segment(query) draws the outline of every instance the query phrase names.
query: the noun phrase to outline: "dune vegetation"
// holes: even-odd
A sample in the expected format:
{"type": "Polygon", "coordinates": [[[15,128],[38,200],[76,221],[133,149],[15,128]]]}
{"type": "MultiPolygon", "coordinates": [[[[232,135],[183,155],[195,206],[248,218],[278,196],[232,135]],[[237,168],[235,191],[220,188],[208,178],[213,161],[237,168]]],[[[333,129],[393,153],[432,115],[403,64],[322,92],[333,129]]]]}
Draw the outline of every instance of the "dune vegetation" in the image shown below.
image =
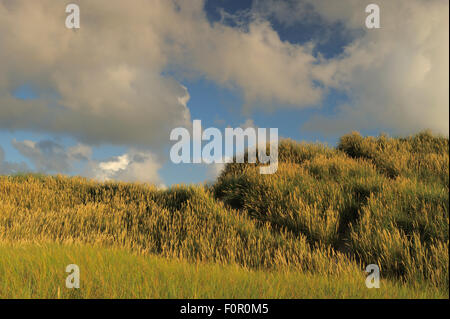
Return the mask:
{"type": "Polygon", "coordinates": [[[112,247],[107,248],[81,244],[9,244],[1,243],[0,248],[0,297],[5,298],[166,298],[172,299],[182,298],[186,299],[199,298],[243,298],[247,299],[260,298],[264,299],[293,298],[445,298],[445,293],[429,286],[413,287],[390,280],[381,279],[380,289],[367,289],[365,285],[365,273],[357,272],[350,276],[322,276],[312,273],[283,269],[273,271],[246,269],[235,264],[224,264],[204,262],[191,262],[176,258],[164,258],[154,255],[143,255],[120,248],[112,247]],[[64,270],[67,265],[76,262],[80,269],[80,289],[67,289],[64,284],[67,274],[64,270]]]}
{"type": "Polygon", "coordinates": [[[353,133],[342,137],[336,147],[283,140],[279,147],[279,165],[277,173],[272,175],[259,175],[258,164],[228,164],[215,182],[208,185],[176,186],[163,190],[147,184],[112,182],[101,183],[79,177],[32,175],[0,176],[0,297],[13,298],[101,297],[186,298],[206,297],[257,298],[449,298],[449,139],[423,132],[406,138],[366,137],[353,133]],[[68,292],[64,286],[64,270],[52,279],[44,280],[56,272],[58,260],[68,260],[68,255],[88,264],[98,275],[86,275],[92,283],[85,283],[90,291],[68,292]],[[382,280],[380,289],[368,289],[364,283],[367,264],[379,264],[382,280]],[[145,288],[147,277],[158,287],[137,289],[140,281],[145,288]],[[220,284],[226,278],[235,278],[237,286],[220,284]],[[113,273],[123,274],[119,284],[113,273]],[[95,286],[99,279],[109,284],[95,286]],[[134,269],[127,276],[122,273],[127,269],[134,269]],[[202,276],[211,280],[202,283],[202,276]]]}

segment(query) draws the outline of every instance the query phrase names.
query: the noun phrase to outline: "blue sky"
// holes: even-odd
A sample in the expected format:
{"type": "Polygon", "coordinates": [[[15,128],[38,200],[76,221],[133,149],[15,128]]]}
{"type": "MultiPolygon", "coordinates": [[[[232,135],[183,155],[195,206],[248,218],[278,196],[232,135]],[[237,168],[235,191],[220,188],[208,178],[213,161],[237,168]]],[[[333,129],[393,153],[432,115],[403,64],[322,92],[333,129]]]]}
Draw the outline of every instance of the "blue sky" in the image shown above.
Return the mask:
{"type": "MultiPolygon", "coordinates": [[[[360,74],[361,62],[354,62],[360,54],[357,48],[345,51],[354,44],[369,47],[375,41],[383,39],[382,45],[396,43],[395,33],[383,29],[377,34],[368,32],[363,25],[366,12],[350,13],[358,8],[349,6],[345,17],[330,1],[328,7],[321,7],[308,1],[285,1],[285,6],[275,10],[275,2],[207,0],[201,9],[211,27],[206,32],[218,32],[217,24],[221,24],[244,39],[250,28],[260,26],[255,19],[263,20],[267,25],[266,29],[276,34],[279,39],[271,40],[288,52],[307,52],[311,47],[310,58],[316,60],[321,74],[311,85],[322,89],[320,98],[305,106],[302,101],[291,103],[293,96],[300,96],[305,87],[291,88],[286,97],[280,96],[285,90],[281,88],[268,100],[248,100],[248,87],[231,75],[231,80],[222,81],[220,73],[201,67],[191,71],[192,61],[197,61],[195,56],[180,67],[179,62],[162,67],[159,74],[185,87],[190,97],[187,103],[190,119],[200,119],[204,128],[216,127],[223,131],[227,127],[238,127],[251,120],[256,127],[279,128],[279,135],[301,141],[322,142],[334,146],[342,132],[358,130],[365,135],[377,135],[384,131],[394,135],[417,131],[430,126],[431,121],[421,123],[417,118],[422,111],[414,109],[410,118],[406,115],[404,127],[399,131],[396,120],[401,122],[402,116],[396,113],[396,109],[381,109],[387,116],[379,116],[371,110],[372,104],[357,109],[357,102],[369,100],[391,102],[404,112],[403,104],[408,105],[407,97],[394,95],[402,89],[400,81],[384,91],[378,91],[368,87],[371,78],[382,80],[384,75],[370,65],[366,66],[367,76],[360,74]],[[328,129],[324,123],[336,120],[339,124],[336,130],[328,129]],[[328,76],[328,68],[336,73],[323,81],[322,73],[328,76]],[[393,96],[390,100],[384,100],[376,96],[393,96]],[[337,82],[338,75],[346,81],[337,82]],[[360,20],[362,25],[354,24],[360,20]]],[[[166,185],[181,183],[199,183],[212,179],[211,168],[206,165],[186,164],[175,165],[168,160],[169,149],[172,144],[168,139],[157,144],[150,143],[144,147],[130,143],[116,142],[113,138],[99,141],[90,137],[83,137],[84,131],[75,134],[73,129],[65,131],[64,127],[48,128],[41,123],[34,123],[32,119],[23,124],[16,124],[5,119],[0,124],[0,145],[4,154],[3,161],[10,166],[15,163],[25,163],[30,170],[39,170],[39,164],[46,160],[45,156],[60,156],[63,161],[70,162],[70,170],[62,173],[73,175],[85,175],[89,177],[100,168],[99,163],[117,160],[120,155],[151,151],[158,164],[146,166],[155,170],[155,174],[142,175],[153,177],[157,175],[158,183],[166,185]],[[55,149],[36,148],[41,144],[28,144],[23,141],[52,141],[59,146],[55,149]],[[82,144],[87,148],[75,148],[82,144]]],[[[50,96],[63,104],[66,87],[52,87],[50,75],[48,83],[39,83],[39,72],[57,74],[58,64],[49,63],[50,72],[44,69],[30,75],[18,67],[9,70],[8,86],[0,94],[8,93],[20,103],[36,103],[50,96]]],[[[396,56],[386,55],[379,63],[379,69],[392,64],[396,56]]],[[[448,109],[436,105],[433,118],[445,116],[448,109]]],[[[426,101],[432,89],[419,82],[425,92],[416,98],[426,101]]],[[[288,75],[281,73],[269,75],[281,81],[288,75]]],[[[6,109],[14,107],[0,99],[0,108],[6,109]]],[[[448,93],[436,92],[443,97],[437,102],[448,101],[448,93]]],[[[265,87],[259,88],[256,84],[249,89],[259,91],[264,93],[265,87]]],[[[419,65],[413,53],[410,66],[419,65]]],[[[129,58],[118,56],[118,66],[129,58]]],[[[442,133],[442,127],[449,129],[447,121],[436,130],[442,133]]],[[[260,68],[269,68],[271,61],[266,61],[260,68]]],[[[88,100],[83,102],[82,107],[90,107],[88,100]]],[[[61,105],[73,112],[74,106],[61,105]]],[[[403,43],[399,43],[397,48],[393,47],[391,51],[395,52],[403,43]]],[[[236,51],[234,59],[239,59],[240,52],[236,51]]],[[[77,63],[84,67],[85,62],[81,59],[77,63]]],[[[148,130],[150,135],[154,126],[149,125],[148,130]]],[[[132,155],[128,155],[128,163],[132,162],[132,155]]],[[[144,70],[139,76],[146,79],[144,70]]],[[[443,74],[437,74],[433,79],[438,79],[443,74]]],[[[130,174],[114,176],[125,176],[128,181],[130,174]]],[[[390,51],[379,49],[384,54],[390,51]]],[[[448,14],[444,20],[448,25],[448,14]]],[[[216,63],[222,63],[219,56],[216,63]]],[[[81,9],[85,4],[80,0],[81,9]]],[[[435,61],[430,58],[430,63],[440,62],[435,61]]],[[[209,68],[214,69],[214,62],[209,68]]]]}
{"type": "MultiPolygon", "coordinates": [[[[250,118],[256,126],[268,128],[273,127],[278,128],[280,137],[292,138],[299,141],[320,142],[335,146],[340,135],[324,135],[319,132],[302,131],[301,126],[313,114],[320,114],[331,115],[335,106],[346,98],[345,94],[333,91],[328,94],[325,100],[314,108],[303,110],[287,110],[282,108],[272,112],[252,112],[247,114],[242,111],[242,106],[245,102],[238,90],[231,90],[215,85],[214,82],[203,79],[190,82],[182,82],[188,89],[191,99],[189,103],[192,119],[201,119],[204,127],[216,127],[222,130],[227,126],[238,127],[250,118]]],[[[282,25],[274,19],[269,19],[282,41],[288,41],[294,44],[303,44],[314,39],[319,39],[323,41],[316,49],[315,54],[322,54],[329,59],[342,53],[344,47],[352,41],[351,35],[346,35],[342,25],[338,23],[324,25],[322,21],[314,21],[314,23],[298,23],[287,27],[282,25]]],[[[169,162],[160,170],[166,184],[180,183],[201,182],[209,178],[206,167],[202,165],[182,164],[175,165],[169,162]]],[[[252,6],[252,0],[237,1],[215,0],[208,0],[205,5],[205,11],[210,23],[217,23],[221,21],[221,11],[231,14],[235,14],[243,10],[249,10],[252,6]]]]}

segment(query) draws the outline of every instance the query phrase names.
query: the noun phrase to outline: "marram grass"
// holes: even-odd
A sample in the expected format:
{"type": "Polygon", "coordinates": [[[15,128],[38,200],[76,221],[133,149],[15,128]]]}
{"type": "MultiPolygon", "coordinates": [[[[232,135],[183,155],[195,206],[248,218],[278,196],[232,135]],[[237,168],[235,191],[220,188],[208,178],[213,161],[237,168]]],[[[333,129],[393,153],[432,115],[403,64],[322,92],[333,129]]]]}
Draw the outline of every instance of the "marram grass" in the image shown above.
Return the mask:
{"type": "Polygon", "coordinates": [[[388,280],[381,280],[379,289],[368,289],[364,283],[364,272],[359,272],[350,275],[325,277],[317,274],[307,274],[293,270],[287,271],[279,270],[273,271],[249,270],[236,265],[223,265],[215,263],[190,263],[184,260],[164,258],[152,255],[146,256],[131,253],[125,249],[95,247],[84,245],[26,244],[14,245],[4,243],[0,245],[0,298],[151,298],[189,299],[196,298],[243,298],[247,299],[262,298],[274,299],[281,298],[446,298],[445,294],[432,287],[416,287],[399,284],[388,280]],[[80,269],[80,289],[68,289],[65,285],[66,276],[65,267],[69,264],[77,264],[80,269]]]}
{"type": "MultiPolygon", "coordinates": [[[[299,143],[289,140],[282,141],[279,148],[280,161],[277,173],[272,175],[260,175],[256,164],[229,164],[214,184],[207,186],[177,186],[162,191],[150,185],[125,183],[100,183],[77,177],[26,175],[0,177],[0,242],[18,244],[24,242],[31,244],[45,242],[74,245],[91,245],[116,249],[164,261],[181,260],[187,264],[206,263],[220,268],[224,265],[235,265],[260,274],[272,274],[286,269],[303,278],[310,278],[309,283],[323,281],[323,288],[347,280],[350,294],[332,288],[321,297],[374,297],[366,292],[356,292],[365,281],[357,277],[368,264],[379,264],[382,278],[396,287],[415,287],[409,297],[448,295],[449,291],[449,148],[448,139],[425,132],[407,138],[371,137],[365,138],[356,133],[342,137],[336,149],[322,145],[299,143]]],[[[2,262],[8,262],[11,268],[20,267],[19,258],[7,261],[0,252],[2,262]]],[[[298,291],[298,298],[318,296],[311,291],[309,296],[298,291]]],[[[21,295],[9,289],[12,297],[21,295]]],[[[0,284],[4,283],[6,277],[0,277],[0,284]]]]}

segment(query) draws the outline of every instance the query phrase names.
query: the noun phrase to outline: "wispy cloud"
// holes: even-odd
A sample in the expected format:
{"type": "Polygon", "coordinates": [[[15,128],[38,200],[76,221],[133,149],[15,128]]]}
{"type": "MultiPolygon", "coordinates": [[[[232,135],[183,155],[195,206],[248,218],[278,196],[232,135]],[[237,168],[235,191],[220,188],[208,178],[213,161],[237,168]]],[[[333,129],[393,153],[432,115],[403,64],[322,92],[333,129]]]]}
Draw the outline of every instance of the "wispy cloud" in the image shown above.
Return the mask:
{"type": "Polygon", "coordinates": [[[30,169],[26,163],[18,163],[6,161],[5,157],[5,153],[2,147],[0,145],[0,175],[10,175],[18,173],[28,172],[31,170],[30,169]]]}
{"type": "Polygon", "coordinates": [[[85,161],[89,160],[91,153],[90,147],[80,144],[67,149],[63,146],[51,140],[44,140],[36,142],[30,140],[18,141],[14,139],[12,142],[13,147],[17,149],[21,154],[32,162],[36,170],[40,172],[67,173],[72,169],[73,162],[80,161],[85,161]]]}

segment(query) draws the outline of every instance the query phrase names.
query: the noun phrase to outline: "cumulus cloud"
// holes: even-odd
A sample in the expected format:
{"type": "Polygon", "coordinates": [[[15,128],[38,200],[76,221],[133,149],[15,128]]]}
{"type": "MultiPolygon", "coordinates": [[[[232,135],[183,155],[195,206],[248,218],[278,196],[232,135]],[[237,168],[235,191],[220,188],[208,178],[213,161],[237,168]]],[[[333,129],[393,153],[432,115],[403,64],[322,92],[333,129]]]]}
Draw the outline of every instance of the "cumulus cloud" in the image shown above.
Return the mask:
{"type": "Polygon", "coordinates": [[[157,171],[163,166],[155,155],[149,152],[144,152],[132,150],[128,153],[118,156],[117,156],[105,161],[91,161],[88,166],[87,175],[101,181],[116,180],[131,182],[137,182],[135,181],[152,183],[162,186],[163,185],[157,171]]]}
{"type": "Polygon", "coordinates": [[[65,3],[51,0],[37,1],[2,1],[0,3],[0,29],[9,31],[0,33],[0,126],[4,129],[23,129],[68,134],[86,143],[93,144],[105,142],[117,144],[157,146],[167,141],[168,134],[174,126],[185,125],[190,118],[187,106],[186,90],[174,78],[162,75],[167,62],[166,30],[159,28],[178,19],[174,4],[168,1],[137,1],[132,4],[121,1],[76,1],[80,4],[82,24],[80,30],[74,31],[65,28],[65,3]],[[24,84],[30,84],[37,92],[37,99],[21,100],[13,95],[14,90],[24,84]]]}
{"type": "MultiPolygon", "coordinates": [[[[13,147],[32,162],[34,167],[34,171],[46,173],[70,173],[76,165],[80,165],[80,175],[101,181],[116,180],[132,182],[138,181],[151,183],[162,185],[158,172],[162,165],[162,161],[154,154],[148,151],[141,151],[132,149],[124,154],[103,160],[92,159],[92,148],[83,144],[78,144],[70,147],[66,147],[51,140],[44,140],[36,142],[30,140],[18,141],[14,139],[12,142],[13,147]]],[[[32,171],[23,163],[12,163],[5,161],[4,151],[0,146],[0,174],[11,174],[15,172],[32,171]]]]}
{"type": "Polygon", "coordinates": [[[365,7],[367,3],[357,0],[344,0],[335,5],[323,0],[292,1],[276,3],[272,0],[265,0],[261,5],[280,20],[292,25],[304,17],[304,13],[312,9],[326,22],[330,24],[339,22],[345,25],[348,31],[359,29],[365,32],[347,46],[341,56],[328,60],[322,59],[314,71],[316,76],[326,87],[340,90],[347,93],[350,102],[337,106],[336,115],[327,117],[318,116],[313,119],[303,128],[333,134],[347,132],[351,129],[386,129],[402,134],[416,132],[420,129],[432,129],[437,132],[448,135],[449,127],[449,75],[448,71],[449,67],[449,4],[447,0],[376,1],[381,9],[381,29],[365,30],[365,7]]]}
{"type": "Polygon", "coordinates": [[[381,127],[389,128],[399,133],[413,133],[420,129],[430,128],[437,132],[448,135],[449,129],[449,41],[449,15],[448,1],[384,1],[379,3],[383,10],[383,19],[382,32],[367,32],[367,35],[348,47],[345,53],[348,56],[336,62],[335,68],[339,70],[336,75],[337,87],[347,87],[353,100],[352,105],[342,107],[339,117],[340,122],[351,120],[355,123],[362,121],[366,129],[373,129],[381,127]]]}
{"type": "MultiPolygon", "coordinates": [[[[241,90],[248,106],[255,107],[262,106],[268,109],[274,109],[275,104],[283,104],[287,106],[300,108],[317,104],[323,96],[323,89],[315,83],[313,72],[317,60],[312,54],[313,47],[296,45],[281,40],[277,32],[273,30],[269,22],[261,19],[256,19],[251,21],[246,29],[239,29],[219,24],[209,27],[206,21],[193,24],[189,29],[183,31],[192,34],[199,34],[203,36],[194,41],[182,42],[184,48],[182,69],[187,68],[205,76],[209,79],[226,87],[237,88],[241,90]]],[[[179,39],[192,39],[186,35],[179,34],[179,39]]]]}
{"type": "Polygon", "coordinates": [[[1,0],[0,5],[0,29],[11,31],[1,33],[0,72],[0,127],[8,129],[27,129],[68,134],[85,143],[92,144],[106,142],[118,144],[154,146],[166,142],[171,128],[187,124],[190,117],[187,105],[189,98],[185,88],[164,71],[171,69],[180,75],[204,76],[224,86],[240,88],[249,103],[263,102],[266,106],[276,101],[299,107],[316,104],[322,96],[322,89],[314,84],[311,70],[315,61],[310,48],[283,42],[267,21],[261,20],[252,21],[247,30],[216,24],[211,26],[205,15],[202,1],[191,1],[139,0],[129,3],[122,1],[79,1],[82,21],[80,30],[74,31],[65,28],[65,4],[51,0],[35,1],[11,1],[1,0]],[[16,88],[28,82],[39,92],[37,99],[23,100],[16,98],[12,93],[16,88]]]}
{"type": "MultiPolygon", "coordinates": [[[[241,90],[248,107],[274,109],[281,105],[297,108],[318,107],[331,88],[345,92],[349,98],[348,104],[338,106],[333,117],[314,117],[303,128],[323,132],[340,133],[355,129],[385,128],[400,133],[429,128],[448,135],[449,94],[448,65],[448,0],[377,1],[381,8],[381,30],[366,30],[364,26],[366,15],[364,1],[344,0],[337,5],[325,0],[282,1],[258,0],[246,22],[233,26],[207,21],[203,1],[136,0],[131,3],[117,0],[77,1],[81,9],[81,29],[74,31],[65,28],[65,3],[58,1],[0,0],[0,29],[9,31],[0,33],[0,128],[10,130],[27,130],[67,135],[89,146],[105,143],[124,145],[142,150],[144,159],[137,160],[132,152],[121,159],[129,161],[125,168],[114,171],[106,169],[106,175],[133,179],[135,169],[141,168],[154,173],[157,166],[150,152],[167,144],[170,131],[173,127],[190,126],[189,93],[179,80],[184,78],[203,77],[224,86],[241,90]],[[348,32],[363,31],[345,49],[343,55],[327,59],[313,53],[318,39],[302,44],[295,44],[281,40],[269,21],[269,16],[292,27],[301,19],[321,18],[326,24],[342,23],[348,32]],[[29,84],[36,92],[35,99],[19,99],[12,93],[23,84],[29,84]]],[[[76,157],[50,143],[36,144],[17,141],[15,147],[41,169],[66,171],[76,157]],[[54,160],[43,161],[50,153],[54,160]]],[[[77,152],[78,160],[90,157],[86,148],[77,152]]],[[[146,179],[156,179],[150,172],[146,179]]]]}

